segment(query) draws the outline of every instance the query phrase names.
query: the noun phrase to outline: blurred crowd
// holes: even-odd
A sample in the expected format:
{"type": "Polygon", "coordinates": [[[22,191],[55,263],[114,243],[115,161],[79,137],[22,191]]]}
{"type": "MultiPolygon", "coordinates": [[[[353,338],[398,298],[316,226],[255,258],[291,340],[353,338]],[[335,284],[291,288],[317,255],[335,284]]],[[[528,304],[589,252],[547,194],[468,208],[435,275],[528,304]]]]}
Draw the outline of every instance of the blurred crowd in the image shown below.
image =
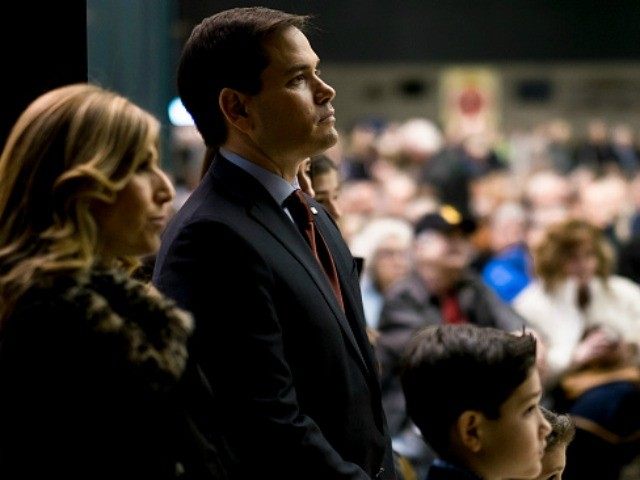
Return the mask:
{"type": "MultiPolygon", "coordinates": [[[[565,120],[555,119],[526,130],[515,130],[509,133],[472,134],[466,137],[456,133],[446,133],[434,122],[425,118],[415,118],[400,122],[386,122],[375,119],[363,120],[341,134],[339,143],[324,153],[338,171],[338,186],[335,202],[339,211],[339,223],[344,236],[370,259],[374,258],[372,245],[364,245],[368,236],[371,243],[379,243],[376,224],[390,218],[413,225],[426,213],[439,211],[444,205],[476,224],[470,238],[474,251],[473,265],[478,271],[493,256],[514,244],[524,242],[530,248],[538,242],[546,226],[568,218],[581,218],[603,230],[617,254],[623,256],[620,273],[635,280],[640,279],[640,272],[635,272],[633,245],[640,231],[640,152],[631,126],[626,124],[609,124],[599,119],[590,120],[582,133],[565,120]]],[[[175,132],[176,209],[198,182],[203,151],[200,137],[192,127],[178,127],[175,132]]]]}
{"type": "MultiPolygon", "coordinates": [[[[383,399],[395,449],[421,475],[435,457],[406,415],[397,365],[412,334],[427,324],[472,323],[511,331],[525,326],[540,338],[539,365],[545,388],[545,405],[605,426],[622,440],[640,426],[640,407],[628,407],[629,398],[638,398],[638,373],[636,352],[640,339],[640,152],[631,126],[592,119],[581,132],[564,120],[554,119],[526,130],[468,135],[445,131],[428,118],[412,118],[399,123],[367,119],[342,132],[338,144],[306,163],[317,197],[337,222],[355,257],[362,260],[361,289],[369,333],[380,362],[383,399]],[[607,364],[605,379],[573,378],[570,374],[607,364]],[[615,381],[625,391],[595,388],[615,381]],[[620,372],[609,365],[628,365],[632,356],[634,368],[620,372]],[[611,402],[625,403],[603,413],[611,402]]],[[[607,451],[608,442],[591,445],[581,429],[568,454],[581,459],[564,476],[579,479],[595,465],[583,459],[598,451],[592,458],[619,470],[600,473],[611,479],[639,450],[635,442],[624,451],[607,451]]],[[[198,181],[202,152],[198,135],[187,126],[176,131],[178,208],[198,181]]]]}
{"type": "Polygon", "coordinates": [[[310,18],[258,6],[219,11],[195,26],[184,47],[177,71],[178,94],[197,126],[173,129],[170,177],[161,165],[161,121],[120,94],[86,82],[58,87],[39,96],[20,115],[0,156],[0,453],[0,478],[11,479],[62,476],[68,479],[154,478],[159,480],[272,478],[409,480],[498,479],[630,480],[640,478],[640,156],[631,126],[591,119],[582,133],[560,118],[527,129],[498,132],[476,89],[461,91],[458,116],[450,115],[444,127],[429,118],[388,121],[367,117],[341,133],[335,126],[335,89],[319,76],[319,60],[304,32],[310,18]]]}

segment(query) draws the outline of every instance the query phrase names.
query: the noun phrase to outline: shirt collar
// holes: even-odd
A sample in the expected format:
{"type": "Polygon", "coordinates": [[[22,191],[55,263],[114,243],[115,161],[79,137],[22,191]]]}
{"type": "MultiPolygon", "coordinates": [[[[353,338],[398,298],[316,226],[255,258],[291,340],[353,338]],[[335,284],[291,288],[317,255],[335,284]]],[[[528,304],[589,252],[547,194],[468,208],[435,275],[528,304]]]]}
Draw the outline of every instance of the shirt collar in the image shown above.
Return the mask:
{"type": "Polygon", "coordinates": [[[219,149],[220,154],[229,161],[243,170],[252,176],[259,182],[260,182],[273,198],[280,205],[296,190],[300,188],[297,178],[294,178],[293,182],[289,183],[281,177],[274,173],[256,164],[225,148],[221,147],[219,149]]]}

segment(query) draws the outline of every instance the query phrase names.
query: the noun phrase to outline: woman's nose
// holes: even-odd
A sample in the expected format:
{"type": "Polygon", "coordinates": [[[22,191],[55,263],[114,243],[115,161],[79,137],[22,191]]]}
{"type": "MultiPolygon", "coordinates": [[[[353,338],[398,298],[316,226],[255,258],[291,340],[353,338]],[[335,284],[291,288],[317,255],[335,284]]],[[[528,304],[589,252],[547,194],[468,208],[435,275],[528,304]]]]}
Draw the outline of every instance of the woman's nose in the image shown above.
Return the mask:
{"type": "Polygon", "coordinates": [[[155,187],[155,197],[158,202],[162,204],[166,203],[172,200],[175,196],[175,189],[171,181],[166,173],[158,167],[156,174],[157,178],[157,183],[155,187]]]}

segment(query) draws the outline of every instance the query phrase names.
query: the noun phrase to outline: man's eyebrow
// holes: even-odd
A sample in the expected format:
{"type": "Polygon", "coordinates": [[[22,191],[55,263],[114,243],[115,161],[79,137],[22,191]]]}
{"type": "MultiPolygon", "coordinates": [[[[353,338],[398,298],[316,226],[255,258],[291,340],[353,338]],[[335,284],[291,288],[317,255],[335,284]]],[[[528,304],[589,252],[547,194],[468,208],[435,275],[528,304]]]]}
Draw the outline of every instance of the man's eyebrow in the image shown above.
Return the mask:
{"type": "Polygon", "coordinates": [[[285,71],[286,74],[290,74],[305,70],[309,68],[310,67],[306,64],[299,64],[291,67],[285,71]]]}
{"type": "Polygon", "coordinates": [[[534,392],[532,392],[520,401],[520,404],[524,404],[528,402],[537,397],[542,395],[542,391],[541,390],[537,390],[534,392]]]}
{"type": "Polygon", "coordinates": [[[310,69],[314,69],[314,70],[318,68],[320,63],[319,59],[317,59],[315,63],[300,63],[293,66],[287,69],[285,73],[289,74],[310,69]]]}

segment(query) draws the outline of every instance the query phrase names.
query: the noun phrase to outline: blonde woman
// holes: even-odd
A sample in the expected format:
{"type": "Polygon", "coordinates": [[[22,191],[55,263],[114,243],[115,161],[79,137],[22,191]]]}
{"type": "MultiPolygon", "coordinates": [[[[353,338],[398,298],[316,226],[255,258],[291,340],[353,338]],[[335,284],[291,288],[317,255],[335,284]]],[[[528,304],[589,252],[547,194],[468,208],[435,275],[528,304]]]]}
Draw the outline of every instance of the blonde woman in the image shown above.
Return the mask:
{"type": "Polygon", "coordinates": [[[620,339],[636,344],[640,341],[640,287],[630,280],[613,274],[613,254],[600,229],[584,220],[570,219],[550,227],[533,253],[536,279],[514,299],[513,306],[542,337],[547,349],[547,385],[551,385],[564,373],[600,360],[613,353],[620,339]]]}
{"type": "Polygon", "coordinates": [[[4,479],[22,478],[172,478],[184,469],[175,442],[181,416],[172,405],[172,392],[186,365],[186,340],[191,329],[191,317],[149,286],[130,278],[138,257],[156,251],[175,191],[158,164],[159,121],[120,95],[84,83],[57,88],[37,98],[18,118],[0,158],[0,390],[0,477],[4,479]]]}
{"type": "Polygon", "coordinates": [[[534,252],[535,270],[538,278],[516,297],[513,306],[540,335],[547,348],[546,386],[557,410],[569,412],[576,426],[576,436],[569,449],[568,458],[579,459],[570,462],[562,477],[568,480],[580,480],[586,478],[618,478],[623,467],[637,454],[640,435],[640,370],[635,357],[640,337],[640,287],[631,281],[612,273],[612,255],[601,230],[587,222],[577,219],[571,219],[550,227],[534,252]]]}

